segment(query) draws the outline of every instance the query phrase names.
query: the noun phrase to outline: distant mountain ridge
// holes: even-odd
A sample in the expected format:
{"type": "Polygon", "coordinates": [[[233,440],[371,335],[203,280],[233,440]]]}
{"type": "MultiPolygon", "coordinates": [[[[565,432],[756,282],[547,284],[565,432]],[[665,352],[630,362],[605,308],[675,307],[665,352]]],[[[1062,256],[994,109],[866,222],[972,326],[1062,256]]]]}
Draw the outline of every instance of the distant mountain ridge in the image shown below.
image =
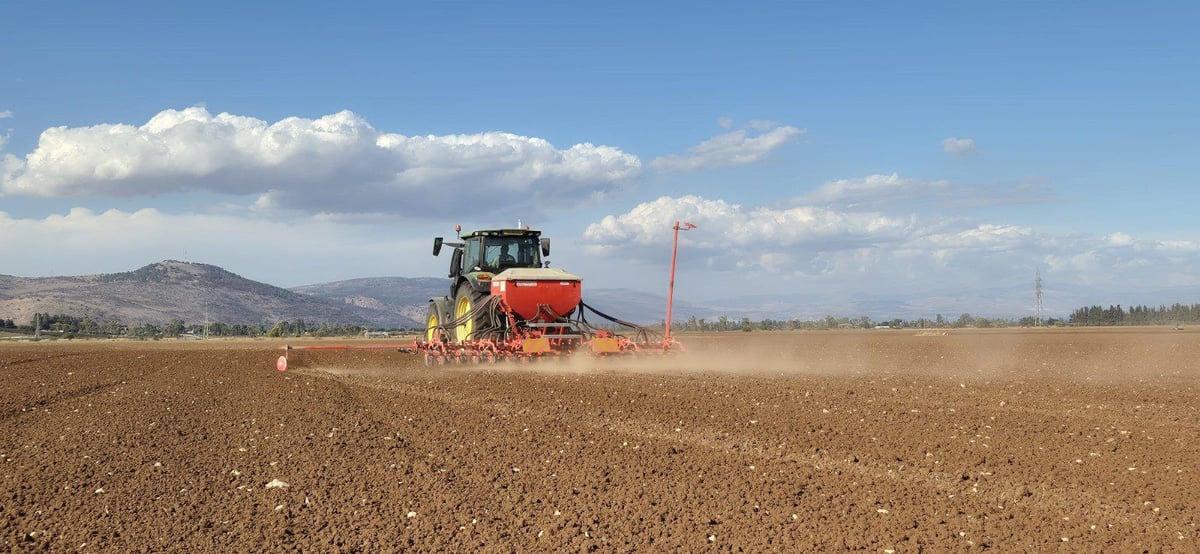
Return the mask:
{"type": "Polygon", "coordinates": [[[176,319],[191,323],[218,321],[229,324],[254,324],[273,325],[281,321],[295,321],[301,319],[313,324],[328,323],[354,324],[378,327],[406,327],[418,325],[415,320],[353,305],[336,303],[245,278],[214,265],[167,260],[126,272],[81,276],[34,278],[0,276],[0,316],[24,323],[31,321],[35,313],[65,314],[101,322],[144,323],[164,324],[176,319]]]}
{"type": "MultiPolygon", "coordinates": [[[[236,324],[273,325],[281,321],[305,320],[308,324],[351,324],[388,328],[423,328],[428,299],[449,294],[448,278],[373,277],[284,288],[254,281],[213,265],[167,260],[126,272],[80,276],[29,278],[0,275],[0,316],[27,325],[35,312],[70,315],[102,322],[163,324],[178,319],[190,323],[209,321],[236,324]]],[[[978,298],[933,294],[900,300],[878,293],[841,298],[808,292],[779,292],[768,295],[733,296],[696,304],[677,297],[673,316],[677,322],[693,317],[713,320],[723,316],[733,319],[820,319],[827,315],[856,317],[864,315],[876,319],[931,317],[938,312],[950,319],[967,310],[979,315],[1000,314],[1026,315],[1032,302],[1024,288],[1015,286],[984,291],[989,301],[981,305],[978,298]],[[961,308],[974,303],[974,309],[961,308]]],[[[645,325],[665,320],[666,295],[627,289],[584,289],[583,298],[589,305],[616,317],[645,325]]],[[[1066,305],[1083,305],[1083,295],[1055,291],[1055,298],[1066,305]]]]}
{"type": "Polygon", "coordinates": [[[449,293],[449,279],[439,278],[376,277],[355,279],[292,287],[289,291],[334,304],[355,306],[381,319],[396,318],[412,322],[408,326],[423,326],[429,299],[435,296],[443,296],[449,293]]]}

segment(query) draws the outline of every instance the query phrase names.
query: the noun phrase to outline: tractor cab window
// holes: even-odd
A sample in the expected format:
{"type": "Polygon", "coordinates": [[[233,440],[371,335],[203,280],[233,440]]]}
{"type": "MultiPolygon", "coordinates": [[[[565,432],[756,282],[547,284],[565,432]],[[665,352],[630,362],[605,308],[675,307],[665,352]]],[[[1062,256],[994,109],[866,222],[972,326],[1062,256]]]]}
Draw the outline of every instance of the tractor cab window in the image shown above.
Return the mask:
{"type": "Polygon", "coordinates": [[[465,248],[463,266],[463,273],[475,271],[477,267],[484,265],[482,261],[481,250],[482,242],[482,238],[470,238],[465,241],[465,248]]]}
{"type": "Polygon", "coordinates": [[[509,268],[527,268],[540,267],[539,245],[536,237],[490,237],[485,241],[484,252],[484,267],[493,271],[502,271],[509,268]]]}

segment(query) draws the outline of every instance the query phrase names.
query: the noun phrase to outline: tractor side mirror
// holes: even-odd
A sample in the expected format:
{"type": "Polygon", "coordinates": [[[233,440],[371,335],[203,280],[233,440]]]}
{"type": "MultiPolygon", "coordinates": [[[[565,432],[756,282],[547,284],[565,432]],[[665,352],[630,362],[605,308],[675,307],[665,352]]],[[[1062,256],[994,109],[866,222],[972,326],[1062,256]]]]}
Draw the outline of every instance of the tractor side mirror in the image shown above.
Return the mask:
{"type": "Polygon", "coordinates": [[[443,237],[434,237],[433,251],[432,252],[435,257],[439,255],[443,244],[443,237]]]}
{"type": "Polygon", "coordinates": [[[550,239],[546,238],[542,238],[540,241],[540,245],[541,251],[543,256],[550,256],[550,239]]]}

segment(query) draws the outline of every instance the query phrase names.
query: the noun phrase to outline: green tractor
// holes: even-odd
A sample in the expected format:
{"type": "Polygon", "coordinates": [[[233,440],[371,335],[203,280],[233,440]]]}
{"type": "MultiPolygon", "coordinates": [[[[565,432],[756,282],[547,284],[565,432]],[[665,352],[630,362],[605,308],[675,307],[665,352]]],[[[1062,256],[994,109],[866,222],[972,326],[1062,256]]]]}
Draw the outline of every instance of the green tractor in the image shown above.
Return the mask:
{"type": "Polygon", "coordinates": [[[499,274],[512,270],[525,274],[535,274],[540,278],[577,278],[563,271],[549,268],[544,259],[550,252],[550,241],[540,237],[541,231],[527,229],[503,229],[477,230],[463,234],[460,227],[456,227],[461,242],[444,242],[442,236],[434,239],[433,256],[440,255],[443,246],[450,246],[454,248],[450,264],[450,295],[430,299],[425,337],[426,341],[458,342],[485,337],[504,326],[490,298],[492,281],[499,274]]]}

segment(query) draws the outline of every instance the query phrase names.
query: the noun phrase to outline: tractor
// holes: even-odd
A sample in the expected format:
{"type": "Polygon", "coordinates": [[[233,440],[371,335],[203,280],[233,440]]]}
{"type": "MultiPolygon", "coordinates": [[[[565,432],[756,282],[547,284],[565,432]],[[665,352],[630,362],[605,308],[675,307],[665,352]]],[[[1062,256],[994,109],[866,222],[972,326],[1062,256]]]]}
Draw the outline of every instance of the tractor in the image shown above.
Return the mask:
{"type": "Polygon", "coordinates": [[[425,330],[410,346],[382,345],[330,345],[284,346],[284,354],[277,359],[276,370],[287,371],[289,353],[294,350],[394,350],[423,354],[426,366],[454,363],[478,363],[502,361],[527,362],[585,352],[600,357],[648,353],[663,354],[681,351],[683,347],[670,337],[678,233],[696,227],[690,223],[676,222],[664,334],[660,336],[642,326],[610,316],[582,301],[581,277],[549,265],[550,241],[528,227],[480,230],[464,234],[457,225],[458,242],[447,242],[441,237],[434,238],[433,255],[438,257],[446,245],[453,248],[450,265],[450,295],[429,299],[425,330]],[[587,321],[587,312],[607,322],[598,326],[587,321]]]}
{"type": "Polygon", "coordinates": [[[457,226],[458,242],[447,242],[441,237],[434,238],[433,255],[440,255],[444,247],[453,247],[449,270],[450,294],[429,300],[424,336],[415,343],[415,348],[425,352],[427,364],[505,360],[525,361],[568,354],[583,348],[600,356],[647,351],[667,351],[673,342],[652,340],[650,331],[640,326],[603,314],[582,301],[581,277],[558,268],[549,267],[550,242],[539,231],[523,228],[477,230],[465,233],[457,226]],[[629,336],[589,324],[584,315],[588,311],[606,320],[610,326],[630,330],[629,336]]]}

